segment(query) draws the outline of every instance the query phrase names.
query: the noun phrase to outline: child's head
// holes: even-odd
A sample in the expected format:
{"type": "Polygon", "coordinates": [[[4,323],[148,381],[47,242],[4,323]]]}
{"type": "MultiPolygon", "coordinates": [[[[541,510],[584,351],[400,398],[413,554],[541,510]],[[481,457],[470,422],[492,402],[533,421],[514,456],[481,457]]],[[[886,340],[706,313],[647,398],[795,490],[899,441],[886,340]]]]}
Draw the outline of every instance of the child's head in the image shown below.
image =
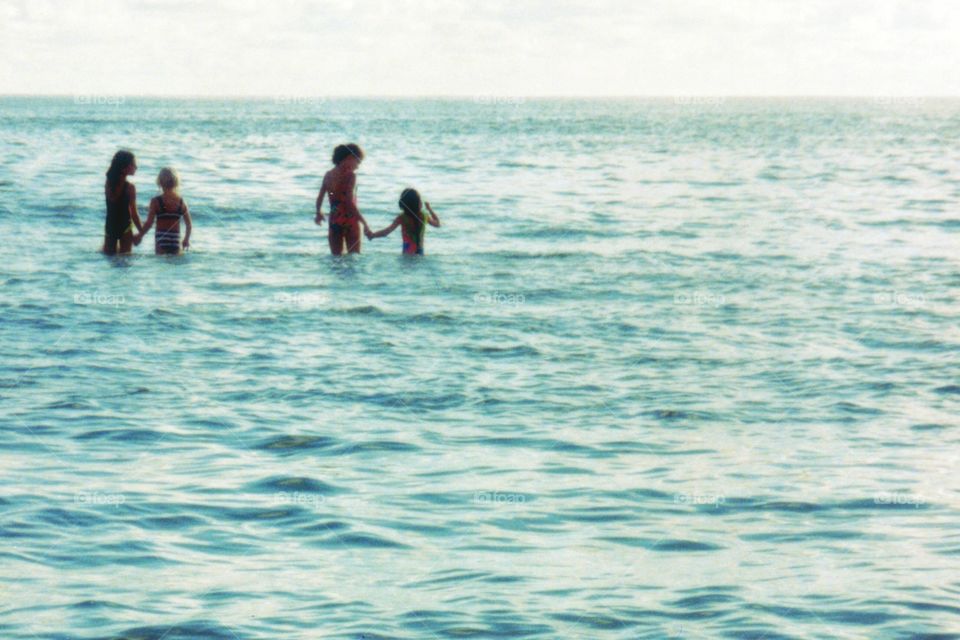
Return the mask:
{"type": "Polygon", "coordinates": [[[354,143],[336,146],[333,152],[332,159],[333,164],[339,166],[344,163],[347,163],[347,169],[355,170],[364,159],[364,152],[358,145],[354,143]]]}
{"type": "Polygon", "coordinates": [[[171,191],[176,192],[179,187],[179,177],[175,169],[168,167],[163,167],[160,171],[157,178],[157,185],[164,191],[171,191]]]}
{"type": "Polygon", "coordinates": [[[422,201],[419,193],[414,188],[405,188],[402,192],[398,203],[401,209],[406,213],[416,216],[421,213],[422,207],[422,201]]]}
{"type": "Polygon", "coordinates": [[[110,183],[114,184],[119,181],[121,177],[135,174],[137,167],[136,160],[134,154],[127,150],[118,150],[112,158],[111,164],[106,174],[110,183]]]}

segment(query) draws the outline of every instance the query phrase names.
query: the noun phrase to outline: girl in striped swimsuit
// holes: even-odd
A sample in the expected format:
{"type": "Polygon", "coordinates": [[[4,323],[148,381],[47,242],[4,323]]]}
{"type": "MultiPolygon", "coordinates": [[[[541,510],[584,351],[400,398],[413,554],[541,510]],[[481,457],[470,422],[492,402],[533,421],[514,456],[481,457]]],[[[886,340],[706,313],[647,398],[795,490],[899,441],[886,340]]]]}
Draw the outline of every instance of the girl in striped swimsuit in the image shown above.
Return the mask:
{"type": "Polygon", "coordinates": [[[192,229],[192,221],[188,207],[179,194],[179,177],[174,169],[164,167],[158,175],[157,183],[163,192],[151,200],[147,219],[140,234],[134,239],[138,245],[156,220],[157,228],[155,234],[155,254],[181,254],[180,229],[180,220],[183,219],[186,229],[182,245],[183,249],[189,248],[189,241],[192,229]]]}

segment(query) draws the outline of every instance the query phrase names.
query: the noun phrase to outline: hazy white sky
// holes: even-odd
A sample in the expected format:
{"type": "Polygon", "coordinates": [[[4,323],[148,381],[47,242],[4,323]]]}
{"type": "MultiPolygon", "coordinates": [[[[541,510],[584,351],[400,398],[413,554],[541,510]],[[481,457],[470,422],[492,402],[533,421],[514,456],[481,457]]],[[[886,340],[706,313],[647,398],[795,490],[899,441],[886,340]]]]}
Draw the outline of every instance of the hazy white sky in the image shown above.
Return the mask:
{"type": "Polygon", "coordinates": [[[463,95],[960,95],[960,0],[146,0],[0,0],[0,93],[87,95],[463,95]]]}

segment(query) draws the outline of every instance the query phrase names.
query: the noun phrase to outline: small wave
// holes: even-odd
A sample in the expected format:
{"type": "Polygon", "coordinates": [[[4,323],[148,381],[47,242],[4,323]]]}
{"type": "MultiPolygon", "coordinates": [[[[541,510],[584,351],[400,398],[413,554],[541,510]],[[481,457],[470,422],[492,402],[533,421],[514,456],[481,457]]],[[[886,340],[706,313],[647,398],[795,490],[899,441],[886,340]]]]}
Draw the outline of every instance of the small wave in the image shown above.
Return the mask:
{"type": "Polygon", "coordinates": [[[147,529],[170,530],[182,530],[205,524],[205,520],[195,516],[187,515],[170,515],[164,516],[148,517],[140,519],[137,524],[142,527],[147,529]]]}
{"type": "Polygon", "coordinates": [[[448,506],[455,505],[461,505],[469,503],[475,498],[472,494],[468,495],[461,493],[447,493],[426,492],[409,495],[410,499],[429,503],[435,505],[444,505],[448,506]]]}
{"type": "Polygon", "coordinates": [[[548,451],[555,451],[594,454],[598,451],[591,447],[563,440],[525,437],[496,437],[492,438],[478,438],[469,440],[471,444],[479,444],[510,447],[523,447],[548,451]]]}
{"type": "Polygon", "coordinates": [[[645,414],[660,420],[668,421],[691,420],[708,420],[717,419],[717,415],[711,412],[673,409],[657,409],[645,414]]]}
{"type": "Polygon", "coordinates": [[[180,624],[136,627],[126,630],[111,640],[243,640],[242,632],[234,628],[222,626],[214,622],[199,621],[180,624]]]}
{"type": "Polygon", "coordinates": [[[915,183],[913,179],[892,175],[885,175],[877,178],[877,180],[891,184],[910,184],[915,183]]]}
{"type": "Polygon", "coordinates": [[[500,232],[503,237],[526,239],[569,239],[589,237],[598,238],[618,238],[622,236],[621,231],[599,227],[584,228],[582,225],[575,227],[549,227],[543,228],[533,227],[500,232]]]}
{"type": "Polygon", "coordinates": [[[960,385],[946,385],[935,388],[934,391],[939,394],[960,394],[960,385]]]}
{"type": "Polygon", "coordinates": [[[773,614],[784,619],[794,620],[806,618],[814,619],[824,622],[829,622],[852,625],[876,625],[895,620],[898,616],[879,611],[857,610],[831,610],[819,607],[815,610],[806,610],[795,607],[776,605],[754,604],[745,604],[746,609],[757,610],[773,614]]]}
{"type": "Polygon", "coordinates": [[[305,513],[303,509],[297,506],[283,507],[259,508],[224,508],[214,507],[208,510],[209,512],[223,518],[230,520],[242,522],[251,522],[276,521],[294,519],[302,517],[305,513]]]}
{"type": "Polygon", "coordinates": [[[453,584],[484,580],[492,574],[486,572],[476,571],[468,571],[456,569],[445,571],[442,576],[433,577],[413,583],[409,586],[419,586],[442,585],[453,584]]]}
{"type": "Polygon", "coordinates": [[[373,549],[396,549],[409,548],[409,546],[399,542],[383,537],[368,533],[350,533],[346,534],[335,534],[329,538],[323,540],[309,542],[311,546],[327,548],[349,547],[353,547],[373,549]]]}
{"type": "Polygon", "coordinates": [[[362,306],[339,309],[338,312],[350,315],[373,317],[386,317],[394,315],[372,305],[362,305],[362,306]]]}
{"type": "Polygon", "coordinates": [[[342,521],[332,520],[319,523],[316,523],[299,528],[298,531],[309,533],[317,532],[324,533],[329,533],[341,530],[348,529],[350,525],[342,521]]]}
{"type": "Polygon", "coordinates": [[[865,534],[857,531],[843,530],[823,530],[819,531],[809,531],[801,533],[778,533],[770,532],[750,534],[745,534],[740,537],[744,540],[759,541],[782,543],[798,543],[802,544],[817,540],[847,540],[860,539],[866,537],[865,534]]]}
{"type": "Polygon", "coordinates": [[[676,608],[689,609],[703,609],[713,605],[741,602],[741,598],[725,593],[708,592],[703,594],[692,596],[688,596],[665,604],[676,608]]]}
{"type": "Polygon", "coordinates": [[[713,551],[723,549],[723,547],[715,544],[683,539],[656,539],[614,536],[599,538],[617,544],[634,547],[641,547],[652,551],[673,552],[690,552],[713,551]]]}
{"type": "MultiPolygon", "coordinates": [[[[87,399],[78,399],[76,400],[59,400],[46,405],[46,409],[52,410],[89,409],[97,408],[97,404],[87,399]]],[[[62,356],[62,353],[57,353],[54,355],[62,356]]]]}
{"type": "Polygon", "coordinates": [[[501,345],[469,346],[462,347],[466,352],[494,358],[536,357],[542,355],[536,348],[525,345],[503,346],[501,345]]]}
{"type": "Polygon", "coordinates": [[[627,618],[623,618],[604,614],[600,614],[594,611],[573,611],[569,612],[550,614],[552,618],[566,623],[570,623],[600,631],[615,631],[634,626],[636,622],[627,618]]]}
{"type": "Polygon", "coordinates": [[[73,609],[88,610],[96,610],[105,609],[133,611],[137,611],[137,608],[106,600],[88,599],[73,603],[67,606],[73,609]]]}
{"type": "Polygon", "coordinates": [[[550,465],[543,469],[544,473],[556,475],[596,475],[595,471],[586,468],[567,466],[554,466],[550,465]]]}
{"type": "Polygon", "coordinates": [[[341,441],[331,437],[323,436],[284,435],[268,439],[253,447],[254,449],[293,454],[300,451],[304,451],[329,448],[341,443],[341,441]]]}
{"type": "Polygon", "coordinates": [[[69,510],[58,508],[49,508],[41,511],[34,516],[35,519],[57,527],[70,527],[91,528],[102,524],[106,522],[105,515],[95,514],[89,511],[69,510]]]}
{"type": "Polygon", "coordinates": [[[544,252],[493,251],[482,253],[481,255],[488,258],[492,258],[498,260],[509,260],[514,261],[529,260],[556,259],[584,258],[583,252],[562,251],[544,252]]]}
{"type": "Polygon", "coordinates": [[[155,442],[159,440],[167,438],[170,434],[148,429],[102,429],[90,431],[75,435],[73,438],[80,441],[93,440],[108,440],[118,442],[129,442],[133,443],[144,442],[155,442]]]}
{"type": "Polygon", "coordinates": [[[403,452],[418,451],[420,448],[413,444],[399,441],[377,440],[346,444],[334,452],[338,455],[373,452],[403,452]]]}
{"type": "Polygon", "coordinates": [[[911,430],[916,431],[937,431],[949,429],[950,427],[946,425],[933,423],[927,423],[923,424],[917,424],[910,426],[911,430]]]}
{"type": "Polygon", "coordinates": [[[381,406],[410,409],[411,411],[432,410],[441,410],[461,406],[464,402],[464,396],[460,394],[436,394],[417,392],[407,392],[402,391],[394,393],[379,393],[366,397],[365,400],[381,406]]]}
{"type": "Polygon", "coordinates": [[[248,484],[247,489],[258,492],[290,492],[329,494],[339,492],[343,490],[330,484],[311,478],[305,477],[273,476],[248,484]]]}
{"type": "Polygon", "coordinates": [[[842,401],[833,405],[834,408],[841,412],[846,413],[862,415],[881,415],[884,413],[882,410],[869,407],[865,407],[852,402],[842,401]]]}

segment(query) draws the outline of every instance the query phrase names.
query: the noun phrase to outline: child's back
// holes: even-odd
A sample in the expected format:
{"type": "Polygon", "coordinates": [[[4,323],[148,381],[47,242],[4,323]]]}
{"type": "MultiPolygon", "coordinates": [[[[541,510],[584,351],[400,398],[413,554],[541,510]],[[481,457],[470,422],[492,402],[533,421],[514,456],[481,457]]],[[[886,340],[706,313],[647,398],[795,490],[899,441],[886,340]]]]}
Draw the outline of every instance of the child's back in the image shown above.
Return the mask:
{"type": "Polygon", "coordinates": [[[182,248],[188,248],[192,226],[192,221],[189,209],[179,193],[179,177],[173,169],[165,166],[158,175],[157,183],[162,193],[151,200],[147,220],[140,232],[135,238],[135,243],[139,244],[151,227],[156,223],[155,240],[155,254],[177,254],[181,253],[180,224],[181,218],[186,226],[186,234],[183,239],[182,248]]]}
{"type": "Polygon", "coordinates": [[[421,212],[415,215],[408,212],[404,212],[397,217],[400,221],[402,240],[403,254],[410,255],[424,255],[424,241],[426,229],[427,219],[421,212]]]}

